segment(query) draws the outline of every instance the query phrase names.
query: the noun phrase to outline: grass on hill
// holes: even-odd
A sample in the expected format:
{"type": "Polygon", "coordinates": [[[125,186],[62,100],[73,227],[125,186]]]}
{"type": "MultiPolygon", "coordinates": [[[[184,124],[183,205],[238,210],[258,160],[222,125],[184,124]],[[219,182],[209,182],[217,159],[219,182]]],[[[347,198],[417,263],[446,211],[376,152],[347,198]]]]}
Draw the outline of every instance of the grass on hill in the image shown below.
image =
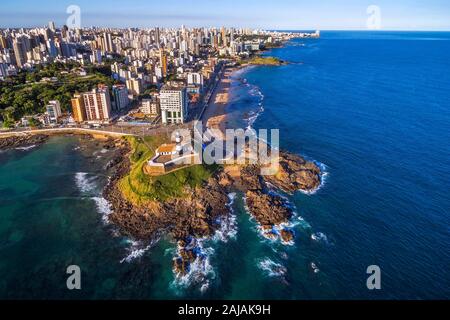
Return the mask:
{"type": "Polygon", "coordinates": [[[283,61],[275,57],[269,57],[255,56],[248,61],[249,64],[256,65],[273,65],[277,66],[283,64],[283,61]]]}
{"type": "Polygon", "coordinates": [[[133,137],[126,137],[131,146],[132,150],[130,157],[131,165],[130,173],[119,181],[119,188],[125,198],[135,205],[142,205],[150,201],[164,201],[173,198],[180,198],[184,196],[184,187],[187,185],[194,188],[200,186],[207,181],[217,168],[216,166],[197,165],[185,168],[179,170],[168,174],[155,177],[144,174],[143,167],[146,162],[154,155],[154,151],[160,144],[169,142],[166,136],[152,136],[144,138],[144,142],[141,138],[133,137]]]}

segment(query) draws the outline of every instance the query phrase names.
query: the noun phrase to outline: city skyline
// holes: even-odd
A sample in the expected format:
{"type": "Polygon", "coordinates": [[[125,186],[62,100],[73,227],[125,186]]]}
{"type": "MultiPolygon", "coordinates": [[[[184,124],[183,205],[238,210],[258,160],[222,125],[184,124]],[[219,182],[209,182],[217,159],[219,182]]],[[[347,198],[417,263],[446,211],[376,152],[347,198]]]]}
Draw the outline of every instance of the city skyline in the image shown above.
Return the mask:
{"type": "Polygon", "coordinates": [[[326,0],[319,3],[308,1],[279,0],[275,11],[269,1],[229,1],[225,3],[214,3],[215,11],[211,11],[211,3],[205,0],[191,1],[172,0],[161,3],[150,3],[146,1],[138,1],[126,2],[110,0],[101,0],[94,3],[85,0],[56,2],[47,0],[37,2],[26,0],[19,0],[12,3],[0,3],[0,28],[33,27],[43,26],[49,21],[54,21],[59,26],[65,24],[69,14],[65,12],[70,5],[78,5],[81,10],[81,27],[88,27],[92,26],[122,28],[132,27],[145,28],[157,26],[164,27],[177,27],[182,24],[188,27],[211,26],[243,27],[285,30],[305,30],[310,29],[333,30],[367,30],[367,20],[370,14],[366,11],[369,6],[376,6],[381,10],[381,30],[427,30],[446,31],[450,30],[450,10],[444,0],[421,1],[417,0],[402,0],[391,3],[385,0],[373,1],[360,1],[354,0],[340,1],[326,0]]]}

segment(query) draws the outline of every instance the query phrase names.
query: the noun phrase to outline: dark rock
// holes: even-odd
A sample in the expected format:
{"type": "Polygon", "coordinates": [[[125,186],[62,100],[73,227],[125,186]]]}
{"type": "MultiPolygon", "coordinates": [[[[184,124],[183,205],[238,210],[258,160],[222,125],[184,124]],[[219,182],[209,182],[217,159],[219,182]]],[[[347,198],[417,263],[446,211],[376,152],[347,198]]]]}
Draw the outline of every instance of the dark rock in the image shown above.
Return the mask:
{"type": "Polygon", "coordinates": [[[316,164],[307,161],[302,157],[284,152],[281,152],[279,159],[279,169],[277,174],[263,176],[264,181],[268,182],[287,193],[292,193],[299,190],[308,191],[312,191],[318,188],[321,182],[321,170],[316,164]]]}
{"type": "Polygon", "coordinates": [[[38,134],[34,135],[30,134],[25,134],[25,135],[5,137],[0,137],[0,149],[4,149],[22,147],[30,146],[35,145],[39,145],[47,141],[48,137],[47,135],[42,135],[38,134]]]}
{"type": "Polygon", "coordinates": [[[287,205],[285,200],[279,196],[272,194],[267,194],[260,191],[252,191],[248,190],[246,194],[246,202],[251,214],[253,215],[259,224],[266,226],[266,227],[288,222],[292,215],[292,211],[287,205]]]}
{"type": "Polygon", "coordinates": [[[287,243],[292,243],[290,242],[294,241],[294,233],[290,230],[282,229],[284,230],[281,230],[280,234],[282,241],[282,242],[287,243]]]}

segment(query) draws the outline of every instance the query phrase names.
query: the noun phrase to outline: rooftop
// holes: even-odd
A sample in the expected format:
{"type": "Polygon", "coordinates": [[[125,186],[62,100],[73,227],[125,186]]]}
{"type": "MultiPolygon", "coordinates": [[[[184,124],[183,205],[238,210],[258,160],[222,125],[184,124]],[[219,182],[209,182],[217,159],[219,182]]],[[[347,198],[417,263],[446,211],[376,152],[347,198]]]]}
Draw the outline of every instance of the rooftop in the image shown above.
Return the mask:
{"type": "Polygon", "coordinates": [[[176,151],[176,144],[163,144],[155,151],[158,153],[171,153],[175,151],[176,151]]]}

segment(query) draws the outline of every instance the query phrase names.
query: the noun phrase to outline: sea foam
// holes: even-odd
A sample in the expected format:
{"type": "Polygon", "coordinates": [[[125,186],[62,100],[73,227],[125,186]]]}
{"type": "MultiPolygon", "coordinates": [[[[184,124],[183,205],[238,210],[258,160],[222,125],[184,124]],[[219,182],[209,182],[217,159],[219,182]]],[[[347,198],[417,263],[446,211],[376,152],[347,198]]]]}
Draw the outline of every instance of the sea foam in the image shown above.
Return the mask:
{"type": "Polygon", "coordinates": [[[260,259],[257,263],[258,268],[262,270],[267,276],[272,277],[280,277],[284,278],[287,272],[287,268],[280,263],[275,262],[269,258],[260,259]]]}
{"type": "Polygon", "coordinates": [[[96,186],[95,182],[96,178],[95,176],[89,176],[89,174],[84,172],[77,172],[75,175],[75,181],[76,185],[80,191],[84,193],[88,193],[94,190],[95,190],[96,186]]]}
{"type": "MultiPolygon", "coordinates": [[[[175,278],[170,287],[176,290],[180,288],[185,289],[194,285],[200,286],[200,292],[204,292],[209,288],[210,280],[213,280],[216,276],[214,269],[210,262],[210,258],[214,253],[214,249],[211,247],[206,247],[205,244],[206,239],[198,239],[192,238],[186,248],[186,249],[195,251],[196,255],[196,259],[189,265],[189,269],[187,273],[183,275],[181,274],[175,274],[175,278]]],[[[178,245],[175,257],[172,259],[175,260],[181,258],[180,253],[183,248],[178,245]]]]}
{"type": "Polygon", "coordinates": [[[212,239],[217,242],[218,241],[226,243],[231,239],[235,239],[237,235],[238,230],[237,221],[237,217],[234,212],[233,205],[236,197],[236,193],[228,193],[229,203],[226,204],[230,211],[230,213],[226,216],[219,218],[217,222],[220,224],[220,228],[216,231],[212,239]]]}
{"type": "MultiPolygon", "coordinates": [[[[201,293],[207,291],[216,276],[214,268],[210,262],[211,257],[213,256],[215,251],[211,244],[219,242],[226,243],[231,239],[235,239],[238,231],[237,224],[237,217],[233,209],[233,205],[236,197],[236,193],[228,193],[229,202],[226,204],[230,211],[229,215],[219,218],[216,222],[220,224],[220,228],[216,231],[211,240],[204,238],[191,238],[189,242],[184,249],[193,250],[197,256],[194,262],[190,264],[188,272],[184,275],[179,274],[175,274],[175,278],[171,285],[172,289],[185,289],[192,286],[198,286],[201,293]]],[[[173,258],[175,260],[180,258],[180,252],[183,248],[178,245],[173,258]]],[[[172,250],[168,250],[167,253],[172,253],[172,250]]]]}
{"type": "Polygon", "coordinates": [[[36,145],[29,145],[31,146],[17,147],[16,146],[15,150],[23,151],[27,151],[32,149],[36,147],[36,145]]]}
{"type": "Polygon", "coordinates": [[[97,209],[102,215],[102,220],[104,224],[110,224],[109,217],[112,212],[110,203],[104,198],[102,197],[93,197],[92,200],[94,200],[96,204],[97,208],[97,209]]]}
{"type": "Polygon", "coordinates": [[[146,244],[140,241],[130,240],[126,241],[131,244],[130,245],[127,249],[128,253],[129,252],[127,256],[123,258],[120,262],[121,264],[126,263],[130,263],[135,260],[141,258],[147,251],[151,249],[158,240],[153,241],[149,244],[146,244]]]}

